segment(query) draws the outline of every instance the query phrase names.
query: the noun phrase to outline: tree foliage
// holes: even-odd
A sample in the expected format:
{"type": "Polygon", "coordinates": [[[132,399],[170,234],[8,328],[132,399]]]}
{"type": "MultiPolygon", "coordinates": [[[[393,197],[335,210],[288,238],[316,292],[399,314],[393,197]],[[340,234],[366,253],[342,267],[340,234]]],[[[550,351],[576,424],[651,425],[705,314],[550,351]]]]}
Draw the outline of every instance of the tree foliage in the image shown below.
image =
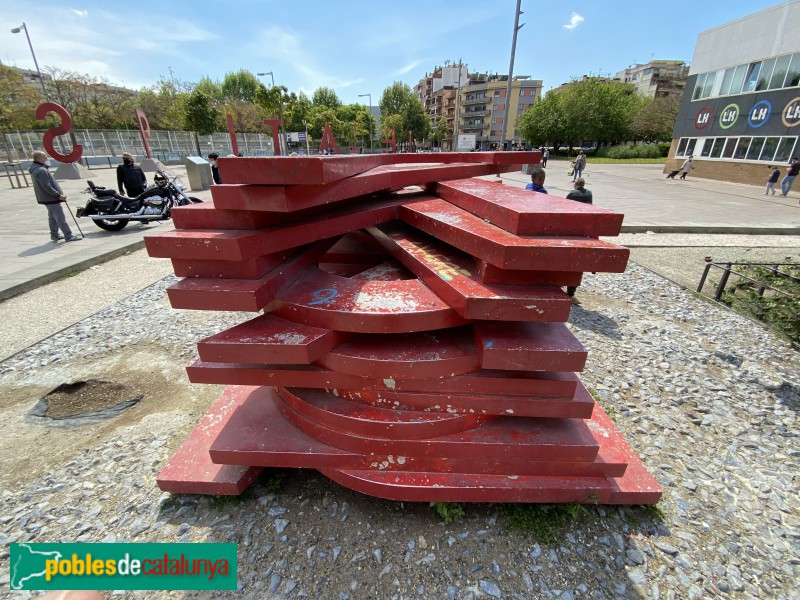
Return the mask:
{"type": "Polygon", "coordinates": [[[631,124],[631,135],[634,140],[648,142],[666,142],[670,141],[680,105],[680,99],[676,97],[660,97],[656,98],[642,98],[633,116],[631,124]]]}
{"type": "Polygon", "coordinates": [[[430,121],[422,105],[409,86],[401,82],[395,82],[384,90],[379,105],[381,109],[382,123],[382,129],[385,135],[390,135],[389,130],[395,129],[396,137],[399,142],[406,141],[409,130],[413,139],[420,140],[427,138],[430,128],[430,121]]]}
{"type": "Polygon", "coordinates": [[[333,89],[325,87],[320,87],[313,92],[312,99],[312,104],[316,107],[326,107],[335,110],[342,105],[341,101],[336,93],[333,89]]]}
{"type": "Polygon", "coordinates": [[[40,88],[28,85],[19,71],[0,64],[0,129],[8,130],[33,128],[35,121],[35,109],[44,99],[40,88]]]}
{"type": "Polygon", "coordinates": [[[632,84],[590,78],[574,82],[558,93],[551,91],[540,101],[535,104],[520,117],[519,129],[524,138],[533,145],[564,143],[568,145],[586,143],[610,144],[634,139],[632,127],[635,115],[642,105],[642,100],[634,95],[632,84]]]}
{"type": "Polygon", "coordinates": [[[257,92],[263,86],[254,74],[244,69],[235,72],[226,74],[220,87],[221,92],[223,97],[228,100],[236,100],[253,103],[257,92]]]}
{"type": "Polygon", "coordinates": [[[211,98],[204,92],[200,90],[195,90],[190,96],[186,104],[185,119],[185,127],[189,130],[193,131],[201,135],[208,135],[213,133],[218,130],[219,112],[212,104],[211,98]]]}

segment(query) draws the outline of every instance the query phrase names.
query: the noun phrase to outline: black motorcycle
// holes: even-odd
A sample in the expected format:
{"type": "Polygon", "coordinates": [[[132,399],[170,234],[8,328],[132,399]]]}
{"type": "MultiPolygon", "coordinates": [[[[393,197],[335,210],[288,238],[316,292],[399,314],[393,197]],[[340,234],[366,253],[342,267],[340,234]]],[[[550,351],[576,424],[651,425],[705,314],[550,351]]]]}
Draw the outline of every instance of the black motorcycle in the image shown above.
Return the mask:
{"type": "Polygon", "coordinates": [[[186,195],[181,185],[169,180],[163,172],[157,172],[154,178],[155,183],[135,198],[120,195],[115,190],[95,185],[93,181],[87,180],[89,188],[84,192],[92,195],[85,206],[77,209],[76,213],[77,217],[90,217],[98,227],[107,231],[120,231],[132,221],[141,222],[171,220],[171,211],[174,207],[203,202],[200,199],[186,195]]]}

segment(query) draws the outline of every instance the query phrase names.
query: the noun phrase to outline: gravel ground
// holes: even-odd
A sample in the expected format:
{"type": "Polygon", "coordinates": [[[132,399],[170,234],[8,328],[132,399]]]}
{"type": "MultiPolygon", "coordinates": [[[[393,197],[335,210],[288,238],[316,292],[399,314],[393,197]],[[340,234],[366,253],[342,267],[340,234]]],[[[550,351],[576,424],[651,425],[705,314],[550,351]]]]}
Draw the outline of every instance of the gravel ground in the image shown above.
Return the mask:
{"type": "Polygon", "coordinates": [[[313,471],[267,472],[243,498],[227,501],[195,496],[173,496],[158,491],[154,477],[222,388],[187,384],[182,370],[199,338],[230,326],[245,315],[172,311],[163,296],[171,276],[0,362],[0,490],[0,593],[13,599],[32,596],[8,591],[8,543],[18,541],[221,541],[239,543],[239,593],[116,593],[126,597],[223,598],[422,598],[795,598],[800,594],[800,513],[797,412],[800,407],[800,355],[761,326],[698,297],[646,269],[632,264],[625,274],[588,276],[578,292],[583,304],[572,311],[571,326],[590,354],[582,379],[597,391],[624,435],[665,488],[659,508],[592,506],[565,526],[557,543],[547,543],[508,524],[497,505],[465,505],[465,518],[447,526],[428,506],[380,501],[341,488],[313,471]],[[122,415],[104,423],[47,427],[24,416],[44,390],[76,377],[103,377],[145,388],[145,399],[122,415]]]}

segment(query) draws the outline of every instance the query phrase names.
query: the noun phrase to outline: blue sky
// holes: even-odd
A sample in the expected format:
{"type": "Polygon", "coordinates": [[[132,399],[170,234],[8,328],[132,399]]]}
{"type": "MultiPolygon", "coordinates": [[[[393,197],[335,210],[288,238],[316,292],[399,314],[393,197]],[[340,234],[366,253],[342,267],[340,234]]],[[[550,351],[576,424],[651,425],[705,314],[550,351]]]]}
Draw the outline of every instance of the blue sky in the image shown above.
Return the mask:
{"type": "MultiPolygon", "coordinates": [[[[104,2],[72,0],[0,0],[0,62],[25,68],[34,68],[24,32],[14,36],[9,29],[26,22],[40,67],[50,66],[106,78],[112,83],[134,88],[151,85],[162,77],[194,82],[204,76],[220,81],[227,72],[245,68],[255,73],[273,71],[275,83],[310,93],[319,86],[333,87],[344,103],[368,101],[357,95],[371,93],[373,105],[378,103],[383,90],[397,80],[412,85],[444,61],[465,62],[471,71],[508,73],[515,0],[288,1],[229,0],[223,3],[201,0],[104,2]]],[[[544,91],[581,75],[612,74],[632,64],[658,58],[691,61],[698,32],[780,3],[761,0],[674,0],[664,3],[647,0],[557,1],[523,0],[514,73],[543,80],[544,91]]]]}

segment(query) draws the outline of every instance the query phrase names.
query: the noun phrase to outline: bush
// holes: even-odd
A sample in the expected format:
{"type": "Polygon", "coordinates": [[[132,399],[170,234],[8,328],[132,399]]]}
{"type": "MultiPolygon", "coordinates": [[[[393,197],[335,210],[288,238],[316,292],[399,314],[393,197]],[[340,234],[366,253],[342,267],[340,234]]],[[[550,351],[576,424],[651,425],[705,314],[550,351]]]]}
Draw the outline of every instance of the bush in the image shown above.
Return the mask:
{"type": "Polygon", "coordinates": [[[666,143],[659,143],[658,146],[661,158],[662,157],[666,157],[668,156],[671,145],[672,144],[666,143]]]}
{"type": "MultiPolygon", "coordinates": [[[[597,156],[614,159],[659,158],[667,155],[662,153],[660,144],[643,144],[639,145],[622,145],[600,148],[597,154],[597,156]]],[[[667,149],[670,147],[667,144],[667,149]]]]}

